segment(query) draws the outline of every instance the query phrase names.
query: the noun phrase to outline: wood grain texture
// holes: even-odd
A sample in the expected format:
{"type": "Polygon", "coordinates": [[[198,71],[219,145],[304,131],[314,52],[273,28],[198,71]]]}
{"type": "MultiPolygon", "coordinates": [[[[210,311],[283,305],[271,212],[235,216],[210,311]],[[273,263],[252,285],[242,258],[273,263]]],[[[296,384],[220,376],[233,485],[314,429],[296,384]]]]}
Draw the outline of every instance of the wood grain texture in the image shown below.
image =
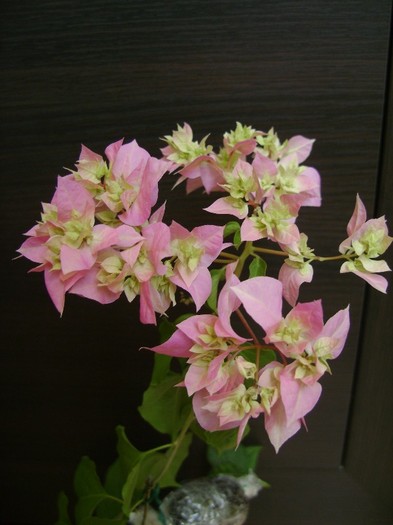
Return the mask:
{"type": "MultiPolygon", "coordinates": [[[[363,485],[369,489],[393,509],[390,487],[393,483],[393,410],[393,382],[391,376],[393,365],[392,343],[393,339],[393,298],[392,293],[385,296],[368,292],[363,317],[364,321],[362,333],[360,351],[345,458],[345,464],[349,472],[361,481],[363,485]]],[[[385,121],[381,153],[380,175],[376,200],[376,216],[386,215],[387,224],[393,224],[393,71],[390,66],[390,77],[387,87],[385,121]]],[[[386,257],[392,269],[393,258],[390,252],[386,257]]]]}
{"type": "MultiPolygon", "coordinates": [[[[3,2],[2,39],[2,211],[3,305],[2,398],[4,410],[2,494],[6,495],[0,513],[5,523],[48,523],[54,520],[56,493],[62,488],[70,490],[72,473],[81,455],[87,454],[96,460],[101,470],[113,459],[115,424],[124,424],[142,449],[157,439],[135,413],[150,372],[151,356],[136,350],[157,340],[152,328],[138,325],[138,304],[127,305],[126,300],[106,307],[71,296],[60,320],[44,290],[41,274],[25,275],[31,265],[24,260],[11,261],[25,231],[39,218],[40,202],[50,200],[57,175],[76,162],[81,142],[101,153],[107,144],[122,137],[133,138],[156,155],[161,144],[158,139],[183,121],[189,121],[199,138],[210,132],[213,143],[238,120],[264,130],[274,126],[283,139],[299,133],[317,139],[310,161],[322,174],[324,203],[320,210],[305,209],[300,221],[317,253],[335,253],[351,214],[357,190],[371,211],[376,193],[389,34],[390,1],[349,0],[319,1],[157,1],[8,1],[3,2]]],[[[364,303],[364,285],[352,276],[338,277],[338,265],[315,267],[316,282],[302,291],[302,301],[323,297],[326,318],[351,301],[352,333],[346,350],[334,366],[334,376],[323,381],[324,394],[317,409],[308,419],[309,433],[301,432],[276,457],[264,436],[260,421],[253,427],[252,440],[266,444],[263,467],[336,469],[341,463],[364,303]]],[[[217,219],[200,211],[210,200],[200,193],[186,200],[182,187],[170,194],[173,182],[169,177],[161,183],[162,199],[168,198],[169,215],[188,227],[217,219]]],[[[188,471],[197,473],[201,461],[196,459],[188,471]]]]}

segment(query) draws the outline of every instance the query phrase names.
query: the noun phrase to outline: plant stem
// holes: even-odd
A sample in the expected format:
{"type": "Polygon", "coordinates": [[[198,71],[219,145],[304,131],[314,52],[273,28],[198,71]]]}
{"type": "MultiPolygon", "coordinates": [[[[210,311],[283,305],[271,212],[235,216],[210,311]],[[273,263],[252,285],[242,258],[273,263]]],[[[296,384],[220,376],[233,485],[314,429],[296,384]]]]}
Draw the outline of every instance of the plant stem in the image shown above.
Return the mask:
{"type": "Polygon", "coordinates": [[[248,257],[252,254],[254,249],[251,241],[247,241],[246,243],[243,251],[238,259],[238,261],[235,272],[235,275],[240,278],[244,265],[248,257]]]}
{"type": "Polygon", "coordinates": [[[288,257],[288,253],[280,250],[275,250],[266,248],[254,247],[253,250],[257,252],[275,255],[288,257]]]}
{"type": "Polygon", "coordinates": [[[166,463],[163,469],[158,477],[154,481],[154,485],[158,484],[170,467],[183,440],[187,432],[195,417],[193,410],[191,410],[183,427],[180,433],[176,439],[172,444],[172,449],[169,455],[166,463]]]}
{"type": "Polygon", "coordinates": [[[324,257],[320,256],[314,256],[312,260],[316,260],[321,262],[328,261],[339,260],[344,259],[348,259],[352,258],[342,254],[341,255],[324,257]]]}
{"type": "Polygon", "coordinates": [[[220,256],[223,256],[228,258],[234,260],[234,261],[238,259],[238,256],[234,254],[229,253],[229,252],[222,251],[220,254],[220,256]]]}

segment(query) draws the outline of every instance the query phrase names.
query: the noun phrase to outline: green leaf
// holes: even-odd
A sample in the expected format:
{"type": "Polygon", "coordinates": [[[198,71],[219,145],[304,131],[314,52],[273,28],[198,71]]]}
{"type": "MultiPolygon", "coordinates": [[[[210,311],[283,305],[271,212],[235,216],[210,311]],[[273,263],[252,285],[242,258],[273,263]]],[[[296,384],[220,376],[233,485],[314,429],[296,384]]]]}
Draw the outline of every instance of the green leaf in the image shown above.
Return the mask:
{"type": "Polygon", "coordinates": [[[251,278],[261,276],[265,276],[266,274],[267,265],[264,259],[257,255],[254,255],[252,261],[249,266],[249,278],[251,278]]]}
{"type": "Polygon", "coordinates": [[[227,223],[224,228],[224,238],[239,231],[240,229],[240,224],[236,221],[231,221],[227,223]]]}
{"type": "Polygon", "coordinates": [[[250,446],[241,445],[235,450],[225,450],[220,453],[213,447],[208,447],[207,454],[208,461],[212,467],[212,474],[215,475],[221,473],[230,474],[239,477],[248,474],[250,470],[255,471],[260,452],[263,447],[257,446],[250,446]]]}
{"type": "Polygon", "coordinates": [[[87,457],[83,457],[75,473],[74,484],[74,488],[78,498],[75,508],[75,516],[77,524],[80,524],[85,518],[93,515],[93,513],[99,504],[107,498],[111,498],[103,487],[99,478],[96,472],[96,468],[94,462],[87,457]]]}
{"type": "Polygon", "coordinates": [[[126,479],[133,468],[138,462],[141,458],[142,454],[139,450],[130,443],[127,437],[123,426],[119,426],[115,429],[118,437],[117,448],[121,470],[125,479],[126,479]]]}
{"type": "Polygon", "coordinates": [[[68,498],[64,492],[61,492],[58,497],[58,507],[59,517],[55,525],[72,525],[72,523],[69,516],[68,509],[68,498]]]}
{"type": "MultiPolygon", "coordinates": [[[[170,466],[164,475],[161,479],[159,484],[161,488],[172,487],[178,486],[176,479],[179,470],[184,461],[188,456],[189,449],[192,439],[192,433],[186,434],[178,448],[175,456],[170,466]]],[[[170,454],[171,450],[170,448],[165,455],[167,459],[170,454]]]]}
{"type": "Polygon", "coordinates": [[[225,273],[225,266],[224,268],[211,270],[210,272],[212,280],[212,285],[211,292],[207,300],[207,304],[213,312],[217,312],[217,299],[219,282],[224,279],[225,273]]]}
{"type": "MultiPolygon", "coordinates": [[[[122,499],[122,488],[126,481],[126,477],[123,472],[119,458],[117,458],[112,465],[108,468],[105,479],[104,487],[107,493],[116,498],[122,499]]],[[[121,505],[120,501],[115,501],[110,499],[106,499],[99,504],[96,510],[97,516],[103,518],[114,518],[119,512],[121,505]]]]}
{"type": "MultiPolygon", "coordinates": [[[[259,366],[260,368],[273,361],[277,358],[276,354],[274,350],[268,349],[263,349],[260,351],[259,366]]],[[[255,348],[251,348],[249,349],[245,349],[241,351],[240,355],[250,362],[256,364],[256,354],[257,352],[255,348]]]]}
{"type": "MultiPolygon", "coordinates": [[[[237,428],[226,430],[211,432],[205,430],[195,421],[191,427],[192,432],[199,438],[209,445],[213,447],[220,452],[227,449],[233,449],[236,447],[238,430],[237,428]]],[[[244,437],[248,432],[248,427],[245,428],[244,437]]]]}
{"type": "Polygon", "coordinates": [[[272,350],[262,350],[260,354],[259,364],[260,368],[264,367],[265,366],[269,363],[276,360],[278,358],[277,357],[276,353],[272,350]]]}
{"type": "Polygon", "coordinates": [[[152,383],[144,393],[142,405],[138,409],[142,417],[159,432],[168,434],[173,438],[175,437],[187,418],[191,401],[188,397],[185,389],[180,387],[174,387],[183,380],[183,375],[169,372],[166,378],[157,383],[152,383]]]}
{"type": "Polygon", "coordinates": [[[123,487],[122,491],[123,503],[122,510],[125,515],[128,516],[132,507],[133,497],[138,482],[141,462],[139,462],[131,471],[128,476],[126,482],[123,487]]]}
{"type": "Polygon", "coordinates": [[[170,367],[172,359],[172,356],[168,356],[163,354],[155,353],[154,358],[154,363],[151,380],[151,384],[155,385],[160,383],[161,381],[165,379],[170,372],[170,367]]]}
{"type": "Polygon", "coordinates": [[[167,318],[163,317],[159,323],[158,330],[159,328],[160,339],[160,343],[162,343],[168,340],[175,331],[176,329],[176,324],[172,322],[170,322],[167,318]]]}
{"type": "Polygon", "coordinates": [[[236,249],[238,249],[240,246],[242,242],[241,237],[240,230],[238,230],[235,234],[233,240],[233,244],[236,249]]]}
{"type": "Polygon", "coordinates": [[[108,469],[106,475],[104,486],[108,493],[119,498],[121,497],[122,488],[124,483],[125,483],[126,477],[123,472],[120,461],[118,457],[114,462],[108,469]]]}

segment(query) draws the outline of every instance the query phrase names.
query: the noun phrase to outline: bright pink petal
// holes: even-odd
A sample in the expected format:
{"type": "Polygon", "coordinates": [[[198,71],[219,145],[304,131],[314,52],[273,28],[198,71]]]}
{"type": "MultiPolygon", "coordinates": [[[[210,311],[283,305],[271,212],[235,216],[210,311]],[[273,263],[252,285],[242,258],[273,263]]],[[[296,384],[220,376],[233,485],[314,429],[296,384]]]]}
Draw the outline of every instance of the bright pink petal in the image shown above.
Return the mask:
{"type": "Polygon", "coordinates": [[[158,353],[175,357],[184,357],[188,358],[193,355],[189,350],[193,346],[193,342],[185,333],[178,329],[174,333],[168,340],[160,345],[155,346],[148,349],[158,353]]]}

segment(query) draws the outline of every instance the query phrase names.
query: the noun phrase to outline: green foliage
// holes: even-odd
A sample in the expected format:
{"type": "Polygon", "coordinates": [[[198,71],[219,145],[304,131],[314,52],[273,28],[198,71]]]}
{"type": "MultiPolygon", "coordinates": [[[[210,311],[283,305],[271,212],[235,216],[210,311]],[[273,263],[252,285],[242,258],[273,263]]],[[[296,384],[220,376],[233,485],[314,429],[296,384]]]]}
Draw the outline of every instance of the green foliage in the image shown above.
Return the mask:
{"type": "MultiPolygon", "coordinates": [[[[115,511],[118,514],[121,508],[122,501],[109,494],[103,486],[97,474],[95,464],[87,457],[83,457],[75,473],[74,482],[74,486],[75,492],[78,498],[75,509],[75,519],[77,524],[85,525],[86,519],[92,517],[100,504],[106,500],[110,500],[114,503],[117,503],[115,511]]],[[[112,513],[109,518],[115,517],[112,513]]]]}
{"type": "Polygon", "coordinates": [[[69,502],[67,497],[65,493],[61,492],[58,497],[58,505],[59,517],[55,525],[72,525],[72,523],[69,516],[68,509],[68,504],[69,502]]]}
{"type": "Polygon", "coordinates": [[[191,401],[184,388],[178,388],[175,386],[183,381],[183,375],[170,371],[170,360],[166,356],[156,355],[155,360],[151,383],[144,394],[142,405],[138,408],[141,415],[153,428],[162,433],[169,434],[173,439],[183,426],[191,409],[191,401]]]}
{"type": "Polygon", "coordinates": [[[165,317],[163,317],[160,321],[158,326],[160,338],[160,342],[162,343],[169,339],[176,329],[176,325],[165,317]]]}
{"type": "MultiPolygon", "coordinates": [[[[204,430],[195,420],[191,427],[192,432],[200,439],[208,445],[213,447],[220,452],[229,449],[233,449],[236,447],[238,430],[237,428],[234,429],[211,432],[204,430]]],[[[244,435],[248,434],[248,428],[245,429],[244,435]]]]}
{"type": "Polygon", "coordinates": [[[266,275],[267,265],[264,259],[263,259],[259,256],[254,254],[253,259],[249,266],[249,278],[257,277],[266,275]]]}
{"type": "Polygon", "coordinates": [[[217,312],[217,302],[218,290],[219,282],[224,279],[225,275],[225,266],[224,268],[211,270],[210,272],[212,280],[212,287],[211,292],[207,300],[207,304],[213,312],[217,312]]]}
{"type": "MultiPolygon", "coordinates": [[[[277,359],[276,353],[272,350],[268,348],[262,348],[260,352],[259,363],[260,368],[277,359]]],[[[240,353],[246,360],[255,364],[256,362],[256,351],[254,347],[248,349],[246,348],[240,353]]]]}
{"type": "Polygon", "coordinates": [[[209,445],[207,452],[207,457],[212,469],[211,473],[214,475],[222,473],[229,474],[238,477],[248,474],[250,470],[255,471],[259,455],[262,447],[258,446],[250,446],[241,445],[235,450],[225,450],[220,452],[215,448],[209,445]]]}
{"type": "Polygon", "coordinates": [[[240,224],[236,221],[230,221],[225,225],[224,232],[224,238],[225,238],[240,231],[240,224]]]}

